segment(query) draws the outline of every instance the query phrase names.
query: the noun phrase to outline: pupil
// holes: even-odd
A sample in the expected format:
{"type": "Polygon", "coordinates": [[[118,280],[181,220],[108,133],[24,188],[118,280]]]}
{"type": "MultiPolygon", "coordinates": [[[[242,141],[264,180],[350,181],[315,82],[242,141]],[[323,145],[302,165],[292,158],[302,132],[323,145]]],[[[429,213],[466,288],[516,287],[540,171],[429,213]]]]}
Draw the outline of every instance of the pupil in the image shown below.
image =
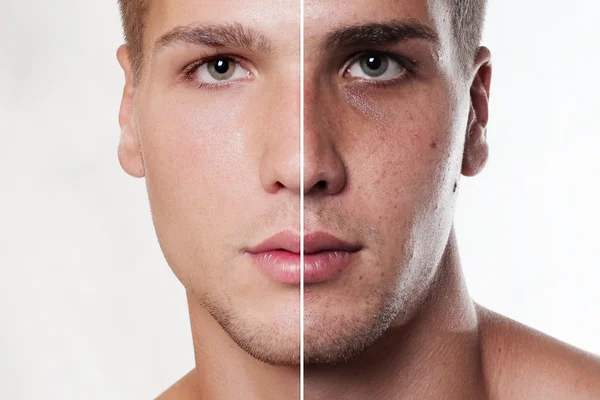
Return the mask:
{"type": "Polygon", "coordinates": [[[382,61],[380,57],[375,56],[371,56],[369,57],[368,58],[366,64],[369,69],[374,70],[378,70],[381,66],[382,65],[382,61]]]}
{"type": "Polygon", "coordinates": [[[224,74],[228,72],[229,68],[229,64],[228,60],[217,60],[214,67],[216,72],[220,74],[224,74]]]}

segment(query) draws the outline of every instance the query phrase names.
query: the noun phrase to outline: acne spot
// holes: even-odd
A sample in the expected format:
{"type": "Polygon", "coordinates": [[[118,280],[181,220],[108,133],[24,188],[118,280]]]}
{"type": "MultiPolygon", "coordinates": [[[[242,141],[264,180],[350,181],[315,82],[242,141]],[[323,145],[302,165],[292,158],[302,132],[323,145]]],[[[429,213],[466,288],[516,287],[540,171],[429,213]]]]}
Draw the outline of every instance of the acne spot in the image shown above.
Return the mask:
{"type": "Polygon", "coordinates": [[[375,184],[379,184],[381,180],[385,177],[386,173],[385,169],[384,171],[383,169],[382,171],[379,175],[377,179],[375,180],[375,184]]]}
{"type": "Polygon", "coordinates": [[[437,145],[437,143],[435,142],[431,142],[430,146],[432,149],[436,149],[437,145]]]}

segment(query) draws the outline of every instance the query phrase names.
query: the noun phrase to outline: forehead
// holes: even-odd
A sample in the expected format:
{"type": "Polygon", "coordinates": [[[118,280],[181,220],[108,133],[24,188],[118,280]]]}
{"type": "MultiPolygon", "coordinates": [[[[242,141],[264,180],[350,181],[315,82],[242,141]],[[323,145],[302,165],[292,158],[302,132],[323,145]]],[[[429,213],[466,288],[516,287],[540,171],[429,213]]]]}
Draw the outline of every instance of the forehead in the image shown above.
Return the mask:
{"type": "Polygon", "coordinates": [[[219,25],[229,23],[237,23],[260,32],[277,44],[288,46],[290,42],[299,43],[300,11],[299,0],[253,0],[249,1],[237,0],[152,0],[147,21],[144,48],[150,48],[156,39],[178,26],[195,25],[219,25]]]}
{"type": "Polygon", "coordinates": [[[362,19],[376,19],[400,17],[415,18],[427,18],[429,14],[429,1],[425,0],[305,0],[305,16],[307,21],[314,21],[333,17],[336,21],[349,20],[354,21],[362,19]]]}
{"type": "Polygon", "coordinates": [[[431,28],[438,34],[442,45],[446,45],[450,26],[450,20],[446,1],[442,0],[305,0],[305,40],[308,45],[314,41],[318,41],[330,31],[341,27],[355,25],[368,22],[379,22],[395,20],[410,20],[418,22],[431,28]]]}

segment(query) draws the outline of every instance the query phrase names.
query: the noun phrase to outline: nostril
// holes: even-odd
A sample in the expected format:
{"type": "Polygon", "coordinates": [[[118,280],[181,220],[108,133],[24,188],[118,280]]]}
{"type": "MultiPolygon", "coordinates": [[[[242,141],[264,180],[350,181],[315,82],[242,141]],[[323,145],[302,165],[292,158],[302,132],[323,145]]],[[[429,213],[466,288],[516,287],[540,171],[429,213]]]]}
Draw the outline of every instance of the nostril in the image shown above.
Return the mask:
{"type": "Polygon", "coordinates": [[[319,189],[323,190],[327,189],[327,182],[323,180],[319,180],[315,186],[319,189]]]}

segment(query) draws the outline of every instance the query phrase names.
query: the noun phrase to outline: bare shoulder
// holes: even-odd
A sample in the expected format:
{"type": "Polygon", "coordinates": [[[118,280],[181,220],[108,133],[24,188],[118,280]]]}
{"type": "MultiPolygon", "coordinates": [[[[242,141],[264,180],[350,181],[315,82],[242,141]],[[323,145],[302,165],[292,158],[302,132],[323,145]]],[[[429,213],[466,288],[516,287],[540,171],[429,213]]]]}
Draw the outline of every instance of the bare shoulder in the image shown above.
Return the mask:
{"type": "Polygon", "coordinates": [[[155,399],[158,400],[175,400],[194,399],[198,399],[198,388],[194,385],[192,377],[195,370],[191,370],[191,371],[174,384],[164,392],[155,399]]]}
{"type": "Polygon", "coordinates": [[[482,351],[482,360],[491,399],[545,399],[600,399],[600,358],[498,314],[477,305],[482,351]]]}

